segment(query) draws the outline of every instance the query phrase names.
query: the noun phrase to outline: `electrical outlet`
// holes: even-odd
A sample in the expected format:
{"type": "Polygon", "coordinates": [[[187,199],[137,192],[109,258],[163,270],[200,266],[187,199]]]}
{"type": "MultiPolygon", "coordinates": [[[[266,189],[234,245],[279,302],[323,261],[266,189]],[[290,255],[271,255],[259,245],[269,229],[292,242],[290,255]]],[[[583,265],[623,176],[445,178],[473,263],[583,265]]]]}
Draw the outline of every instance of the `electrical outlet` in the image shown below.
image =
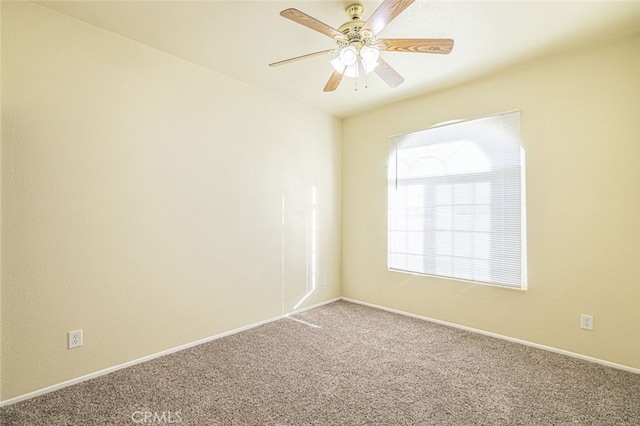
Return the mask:
{"type": "Polygon", "coordinates": [[[326,274],[324,277],[323,275],[322,285],[325,286],[327,285],[328,281],[326,274]]]}
{"type": "Polygon", "coordinates": [[[82,329],[77,330],[68,332],[68,349],[79,347],[83,345],[83,333],[82,329]]]}
{"type": "Polygon", "coordinates": [[[580,320],[581,328],[587,330],[593,330],[594,320],[593,316],[589,315],[581,314],[580,320]]]}

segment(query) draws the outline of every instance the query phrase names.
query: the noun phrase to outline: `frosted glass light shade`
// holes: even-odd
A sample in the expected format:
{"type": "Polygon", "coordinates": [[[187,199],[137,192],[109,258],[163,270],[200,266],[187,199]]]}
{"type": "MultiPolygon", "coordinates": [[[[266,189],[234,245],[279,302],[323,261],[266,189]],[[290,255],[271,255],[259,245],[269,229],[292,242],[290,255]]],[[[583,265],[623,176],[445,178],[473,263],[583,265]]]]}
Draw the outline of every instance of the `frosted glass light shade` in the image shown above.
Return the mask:
{"type": "Polygon", "coordinates": [[[351,47],[344,48],[337,57],[332,60],[331,63],[332,67],[338,72],[344,75],[344,76],[354,78],[359,76],[359,70],[357,52],[355,48],[351,47]],[[351,49],[355,53],[354,60],[351,60],[351,49]],[[347,54],[343,55],[342,53],[345,49],[349,49],[347,54]],[[342,59],[344,56],[348,61],[348,63],[343,62],[342,59]]]}
{"type": "Polygon", "coordinates": [[[347,66],[353,65],[357,62],[358,56],[358,52],[354,46],[349,46],[342,49],[339,54],[339,58],[342,63],[347,66]]]}
{"type": "Polygon", "coordinates": [[[360,73],[361,65],[365,73],[369,73],[375,69],[380,54],[379,49],[374,47],[364,46],[358,50],[353,46],[347,46],[340,50],[338,56],[331,61],[331,64],[334,69],[345,76],[353,78],[358,77],[360,73]]]}
{"type": "Polygon", "coordinates": [[[360,55],[364,67],[365,73],[369,73],[374,70],[377,65],[377,62],[380,54],[379,49],[372,47],[367,46],[363,46],[360,50],[360,55]]]}

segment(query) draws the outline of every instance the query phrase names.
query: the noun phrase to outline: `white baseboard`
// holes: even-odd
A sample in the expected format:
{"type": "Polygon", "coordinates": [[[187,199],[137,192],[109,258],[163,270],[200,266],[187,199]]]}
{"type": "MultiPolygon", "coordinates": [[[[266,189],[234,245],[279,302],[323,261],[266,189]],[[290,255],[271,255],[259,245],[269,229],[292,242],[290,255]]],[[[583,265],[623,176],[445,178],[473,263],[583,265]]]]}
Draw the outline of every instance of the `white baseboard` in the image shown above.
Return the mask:
{"type": "Polygon", "coordinates": [[[224,332],[192,342],[168,349],[121,364],[114,366],[72,379],[15,397],[0,402],[0,407],[9,405],[26,400],[92,379],[138,364],[166,355],[190,348],[199,345],[227,336],[251,329],[311,309],[340,300],[339,297],[307,307],[251,324],[224,332]]]}
{"type": "Polygon", "coordinates": [[[580,354],[548,346],[490,332],[440,320],[387,307],[374,304],[345,297],[340,299],[350,302],[410,317],[447,326],[504,340],[556,353],[592,362],[614,368],[640,374],[640,369],[580,354]]]}
{"type": "Polygon", "coordinates": [[[254,323],[169,349],[124,363],[91,373],[86,375],[53,385],[0,402],[0,407],[9,405],[26,400],[95,378],[141,363],[218,339],[227,336],[251,329],[305,311],[340,300],[351,302],[394,313],[464,330],[485,335],[568,356],[635,373],[640,375],[640,369],[615,363],[560,349],[477,329],[424,316],[349,298],[345,297],[339,297],[327,301],[254,323]]]}

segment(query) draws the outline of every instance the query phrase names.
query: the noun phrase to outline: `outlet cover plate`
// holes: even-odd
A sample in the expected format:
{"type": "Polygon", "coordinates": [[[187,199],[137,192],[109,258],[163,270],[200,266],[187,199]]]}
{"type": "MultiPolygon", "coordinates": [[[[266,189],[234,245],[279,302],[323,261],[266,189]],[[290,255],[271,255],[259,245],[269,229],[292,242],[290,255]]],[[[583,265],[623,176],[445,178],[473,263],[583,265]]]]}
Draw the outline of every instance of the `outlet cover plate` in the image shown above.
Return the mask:
{"type": "Polygon", "coordinates": [[[76,348],[77,347],[81,347],[83,344],[83,334],[82,329],[78,329],[80,330],[76,330],[68,332],[68,349],[76,348]]]}
{"type": "Polygon", "coordinates": [[[589,315],[581,314],[580,320],[581,328],[583,329],[592,331],[593,329],[593,325],[594,321],[593,316],[589,315]]]}

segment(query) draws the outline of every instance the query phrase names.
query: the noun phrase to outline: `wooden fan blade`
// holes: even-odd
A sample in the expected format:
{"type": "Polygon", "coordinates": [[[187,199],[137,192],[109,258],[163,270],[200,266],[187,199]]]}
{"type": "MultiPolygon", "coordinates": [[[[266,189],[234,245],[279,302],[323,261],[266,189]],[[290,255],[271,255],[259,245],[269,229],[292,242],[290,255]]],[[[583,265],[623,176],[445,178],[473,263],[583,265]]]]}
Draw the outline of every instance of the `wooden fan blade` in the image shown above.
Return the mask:
{"type": "MultiPolygon", "coordinates": [[[[343,74],[337,71],[334,71],[330,77],[323,90],[324,92],[328,92],[336,90],[342,79],[343,78],[343,74]]],[[[345,69],[346,71],[346,66],[345,69]]]]}
{"type": "Polygon", "coordinates": [[[389,51],[402,52],[425,53],[447,54],[451,52],[455,41],[451,39],[403,39],[381,39],[377,40],[385,44],[383,50],[389,51]]]}
{"type": "Polygon", "coordinates": [[[378,64],[375,69],[376,74],[378,74],[390,87],[394,88],[398,86],[404,82],[404,78],[387,63],[381,58],[378,58],[378,64]]]}
{"type": "Polygon", "coordinates": [[[327,49],[329,50],[325,50],[304,55],[287,59],[269,64],[270,67],[274,67],[287,64],[293,62],[313,57],[332,53],[338,50],[336,49],[327,49]]]}
{"type": "Polygon", "coordinates": [[[336,36],[344,36],[339,31],[298,10],[294,8],[290,8],[280,12],[280,15],[295,22],[333,38],[336,36]]]}
{"type": "Polygon", "coordinates": [[[413,3],[414,0],[384,0],[382,4],[374,11],[360,31],[361,32],[366,30],[371,31],[374,35],[379,32],[397,16],[409,6],[413,3]]]}

